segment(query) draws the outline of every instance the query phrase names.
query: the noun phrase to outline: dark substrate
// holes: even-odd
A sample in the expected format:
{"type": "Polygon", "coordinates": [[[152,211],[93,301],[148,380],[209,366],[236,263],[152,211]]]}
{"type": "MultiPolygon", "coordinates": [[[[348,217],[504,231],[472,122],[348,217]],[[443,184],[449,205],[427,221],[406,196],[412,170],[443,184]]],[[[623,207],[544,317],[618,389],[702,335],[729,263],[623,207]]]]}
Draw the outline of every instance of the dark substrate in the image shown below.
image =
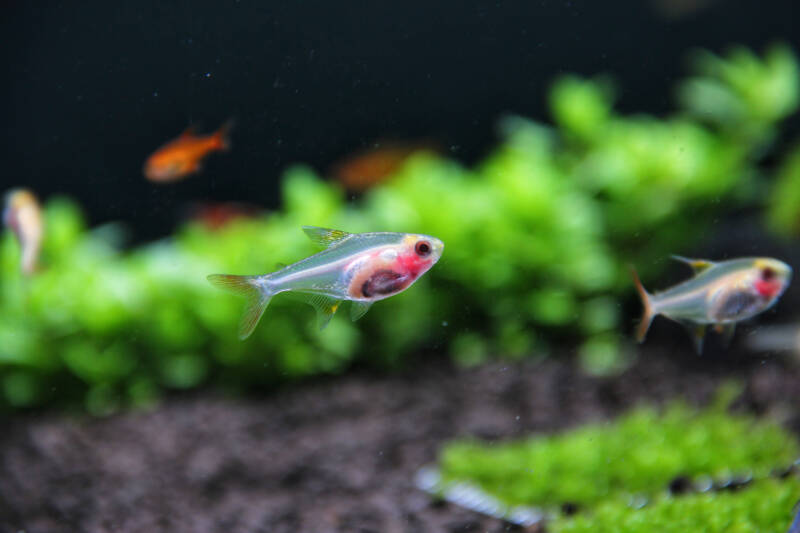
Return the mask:
{"type": "Polygon", "coordinates": [[[643,400],[661,403],[680,394],[697,403],[708,402],[716,385],[735,376],[747,385],[736,408],[776,417],[800,435],[800,371],[794,362],[774,356],[762,359],[735,355],[699,358],[685,353],[685,343],[678,348],[653,348],[623,375],[612,378],[587,377],[567,361],[495,363],[473,369],[455,369],[441,361],[422,362],[404,375],[386,376],[362,371],[309,383],[262,397],[242,399],[227,398],[208,392],[171,398],[156,409],[96,419],[55,414],[23,415],[4,421],[0,443],[0,531],[165,532],[455,532],[515,530],[514,526],[432,499],[413,486],[413,477],[419,467],[434,462],[439,445],[455,436],[472,435],[490,439],[515,437],[535,432],[551,432],[588,421],[609,418],[643,400]]]}

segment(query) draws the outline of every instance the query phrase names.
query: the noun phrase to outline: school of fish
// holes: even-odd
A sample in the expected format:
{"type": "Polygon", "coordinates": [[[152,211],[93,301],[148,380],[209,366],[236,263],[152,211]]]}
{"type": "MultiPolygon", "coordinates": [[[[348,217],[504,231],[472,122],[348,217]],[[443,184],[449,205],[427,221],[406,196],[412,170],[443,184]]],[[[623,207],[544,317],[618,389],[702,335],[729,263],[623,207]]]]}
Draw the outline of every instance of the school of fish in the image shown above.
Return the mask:
{"type": "MultiPolygon", "coordinates": [[[[344,301],[350,302],[350,317],[356,321],[377,301],[397,294],[407,289],[439,260],[444,248],[443,242],[435,237],[417,234],[384,232],[358,234],[304,225],[303,230],[315,242],[324,247],[323,251],[271,273],[258,275],[213,274],[207,277],[213,285],[246,297],[247,304],[239,326],[239,338],[244,339],[251,335],[272,298],[277,294],[286,293],[311,305],[317,310],[319,325],[323,329],[344,301]]],[[[762,257],[713,261],[672,256],[694,268],[694,277],[656,294],[647,293],[633,269],[634,284],[645,308],[635,338],[642,343],[654,317],[661,315],[681,323],[688,328],[697,352],[702,352],[706,331],[710,326],[729,343],[737,324],[772,308],[791,282],[792,268],[777,259],[762,257]]],[[[230,149],[228,135],[233,122],[228,121],[210,135],[197,135],[191,127],[146,158],[143,170],[145,177],[152,182],[173,182],[200,171],[204,160],[209,154],[230,149]]],[[[36,195],[25,189],[14,189],[6,195],[2,222],[12,231],[20,246],[20,271],[28,277],[40,270],[39,258],[44,237],[44,218],[36,195]]],[[[344,161],[335,168],[337,180],[352,190],[362,190],[378,182],[424,145],[389,143],[344,161]]],[[[236,204],[205,204],[196,209],[193,217],[214,230],[235,218],[251,216],[258,208],[236,204]]]]}

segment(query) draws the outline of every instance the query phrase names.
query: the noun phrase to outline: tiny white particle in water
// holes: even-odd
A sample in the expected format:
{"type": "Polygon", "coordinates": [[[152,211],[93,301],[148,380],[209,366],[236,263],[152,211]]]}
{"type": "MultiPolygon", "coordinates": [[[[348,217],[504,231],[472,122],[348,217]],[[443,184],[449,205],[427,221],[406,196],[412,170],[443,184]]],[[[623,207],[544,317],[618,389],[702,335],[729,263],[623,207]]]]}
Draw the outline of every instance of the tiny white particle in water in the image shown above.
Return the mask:
{"type": "Polygon", "coordinates": [[[448,326],[448,322],[447,321],[443,321],[442,324],[443,327],[447,327],[448,326]]]}
{"type": "Polygon", "coordinates": [[[211,76],[211,74],[212,73],[209,72],[205,73],[205,77],[208,78],[212,77],[211,76]]]}

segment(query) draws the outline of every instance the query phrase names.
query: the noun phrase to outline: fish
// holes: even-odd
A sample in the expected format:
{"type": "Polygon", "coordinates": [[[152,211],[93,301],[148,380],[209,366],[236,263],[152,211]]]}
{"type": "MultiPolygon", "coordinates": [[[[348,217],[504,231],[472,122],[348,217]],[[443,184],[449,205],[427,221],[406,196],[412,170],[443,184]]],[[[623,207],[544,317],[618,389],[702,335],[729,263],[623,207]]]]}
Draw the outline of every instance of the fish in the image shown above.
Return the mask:
{"type": "Polygon", "coordinates": [[[228,151],[231,146],[228,136],[234,122],[228,121],[215,132],[209,135],[196,135],[192,126],[188,128],[177,138],[162,146],[147,158],[143,170],[145,177],[149,180],[155,182],[171,182],[176,181],[198,172],[202,169],[202,160],[211,153],[217,151],[228,151]]]}
{"type": "Polygon", "coordinates": [[[3,222],[13,233],[19,242],[22,252],[20,270],[25,275],[33,275],[38,269],[39,258],[44,234],[44,219],[39,202],[36,197],[31,191],[24,189],[14,189],[7,193],[5,200],[5,207],[3,211],[3,222]]]}
{"type": "Polygon", "coordinates": [[[431,142],[377,142],[373,147],[357,153],[336,163],[332,169],[333,176],[350,191],[357,192],[363,192],[376,185],[385,181],[397,171],[414,154],[424,151],[436,153],[438,149],[431,142]]]}
{"type": "Polygon", "coordinates": [[[662,17],[670,21],[699,16],[698,15],[703,11],[717,4],[721,0],[651,0],[650,3],[655,12],[662,17]]]}
{"type": "Polygon", "coordinates": [[[238,202],[199,202],[191,205],[184,209],[184,219],[202,224],[208,231],[216,231],[221,229],[233,222],[239,220],[253,219],[261,215],[263,211],[259,206],[238,202]]]}
{"type": "Polygon", "coordinates": [[[796,512],[794,519],[791,524],[787,533],[800,533],[800,500],[795,505],[794,511],[796,512]]]}
{"type": "Polygon", "coordinates": [[[730,341],[735,331],[736,323],[760,314],[774,305],[789,285],[792,273],[791,267],[785,263],[776,259],[763,257],[741,258],[717,262],[701,259],[692,259],[679,256],[671,257],[692,267],[695,276],[663,292],[650,295],[644,288],[635,270],[631,271],[636,289],[643,303],[644,311],[636,336],[638,342],[643,342],[652,321],[658,314],[687,325],[697,353],[701,353],[707,328],[712,325],[716,332],[722,335],[726,344],[730,341]]]}
{"type": "Polygon", "coordinates": [[[251,335],[273,296],[286,292],[316,308],[319,328],[324,329],[344,300],[350,301],[350,319],[357,320],[367,312],[373,303],[397,294],[408,288],[438,261],[444,249],[443,241],[429,235],[390,232],[354,233],[312,226],[303,226],[303,232],[325,250],[269,274],[248,276],[221,274],[208,275],[208,280],[214,286],[245,297],[247,302],[237,333],[242,341],[251,335]]]}

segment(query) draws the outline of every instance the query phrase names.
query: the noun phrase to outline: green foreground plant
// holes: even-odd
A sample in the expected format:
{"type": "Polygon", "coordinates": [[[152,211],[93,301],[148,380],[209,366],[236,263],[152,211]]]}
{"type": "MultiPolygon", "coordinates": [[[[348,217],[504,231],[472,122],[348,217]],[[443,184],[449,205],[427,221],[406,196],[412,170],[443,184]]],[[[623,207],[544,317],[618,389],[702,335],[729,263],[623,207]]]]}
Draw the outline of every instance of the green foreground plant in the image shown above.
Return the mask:
{"type": "Polygon", "coordinates": [[[640,407],[612,422],[582,426],[562,434],[536,436],[518,441],[490,444],[471,440],[451,442],[440,453],[439,470],[444,488],[456,482],[473,484],[507,507],[523,506],[543,510],[554,516],[547,529],[554,532],[725,531],[786,531],[795,505],[800,498],[800,480],[795,473],[784,479],[773,478],[774,473],[784,470],[800,457],[800,442],[776,423],[726,411],[735,388],[725,388],[712,406],[699,411],[681,402],[673,403],[661,411],[650,407],[640,407]],[[683,479],[694,487],[734,478],[755,479],[736,492],[714,490],[671,496],[668,488],[674,479],[683,479]],[[566,515],[561,511],[566,504],[578,507],[578,514],[566,515]]]}
{"type": "Polygon", "coordinates": [[[488,444],[471,441],[450,443],[442,450],[440,461],[442,478],[447,481],[472,481],[507,505],[531,505],[537,507],[557,507],[567,502],[583,506],[591,506],[609,500],[627,502],[636,497],[652,498],[663,492],[672,480],[680,476],[696,479],[703,477],[722,478],[734,475],[766,476],[774,469],[788,466],[800,456],[800,446],[791,435],[774,423],[758,421],[748,416],[727,414],[724,409],[716,408],[698,412],[681,403],[675,403],[661,413],[652,408],[640,408],[614,422],[584,426],[560,435],[539,436],[509,443],[488,444]]]}
{"type": "Polygon", "coordinates": [[[603,503],[590,514],[558,518],[547,529],[551,533],[647,533],[655,531],[662,533],[786,533],[792,521],[797,504],[800,499],[800,480],[793,478],[782,481],[771,479],[760,481],[745,489],[735,492],[713,492],[662,499],[644,508],[636,510],[621,502],[603,503]]]}

